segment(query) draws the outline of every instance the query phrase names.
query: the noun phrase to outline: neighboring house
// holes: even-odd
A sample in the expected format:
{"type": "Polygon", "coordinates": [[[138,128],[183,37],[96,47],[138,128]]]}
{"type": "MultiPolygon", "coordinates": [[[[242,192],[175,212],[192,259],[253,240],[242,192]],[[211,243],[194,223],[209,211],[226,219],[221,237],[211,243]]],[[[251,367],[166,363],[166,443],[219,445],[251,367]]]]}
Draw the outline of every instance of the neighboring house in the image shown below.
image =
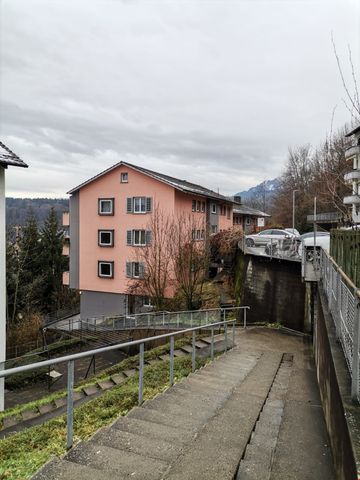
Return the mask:
{"type": "MultiPolygon", "coordinates": [[[[150,304],[148,297],[142,298],[128,294],[131,278],[138,280],[142,275],[142,264],[137,261],[132,247],[141,247],[152,241],[149,229],[149,219],[157,205],[167,216],[176,217],[182,215],[192,215],[197,219],[204,219],[204,223],[210,234],[232,227],[232,215],[233,201],[204,187],[123,162],[120,162],[68,192],[70,196],[70,213],[64,215],[64,227],[68,240],[64,247],[64,254],[70,254],[70,270],[64,273],[63,283],[81,291],[81,318],[87,318],[103,315],[133,313],[150,304]]],[[[196,240],[202,241],[205,236],[203,230],[193,232],[196,240]]]]}
{"type": "MultiPolygon", "coordinates": [[[[233,213],[233,226],[242,230],[245,234],[256,233],[260,228],[265,226],[265,218],[271,217],[271,215],[243,204],[238,201],[238,203],[234,204],[233,213]]],[[[237,202],[237,197],[234,197],[234,201],[237,202]]]]}
{"type": "Polygon", "coordinates": [[[353,170],[345,174],[344,178],[347,183],[351,184],[352,188],[352,194],[344,198],[344,204],[351,206],[352,210],[352,219],[355,224],[360,224],[360,125],[348,133],[345,137],[354,137],[354,145],[348,148],[345,152],[345,158],[352,162],[353,170]]]}

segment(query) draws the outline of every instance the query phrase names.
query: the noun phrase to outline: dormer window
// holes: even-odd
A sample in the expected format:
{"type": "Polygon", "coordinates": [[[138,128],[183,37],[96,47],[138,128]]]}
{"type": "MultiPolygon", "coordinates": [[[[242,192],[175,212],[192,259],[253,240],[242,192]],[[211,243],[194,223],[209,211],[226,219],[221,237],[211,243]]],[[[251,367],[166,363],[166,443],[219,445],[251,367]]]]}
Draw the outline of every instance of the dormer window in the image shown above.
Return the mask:
{"type": "Polygon", "coordinates": [[[121,175],[121,183],[128,183],[128,172],[122,172],[121,175]]]}
{"type": "Polygon", "coordinates": [[[98,200],[98,214],[101,215],[110,215],[108,216],[114,215],[114,199],[112,198],[101,198],[99,199],[98,200]]]}

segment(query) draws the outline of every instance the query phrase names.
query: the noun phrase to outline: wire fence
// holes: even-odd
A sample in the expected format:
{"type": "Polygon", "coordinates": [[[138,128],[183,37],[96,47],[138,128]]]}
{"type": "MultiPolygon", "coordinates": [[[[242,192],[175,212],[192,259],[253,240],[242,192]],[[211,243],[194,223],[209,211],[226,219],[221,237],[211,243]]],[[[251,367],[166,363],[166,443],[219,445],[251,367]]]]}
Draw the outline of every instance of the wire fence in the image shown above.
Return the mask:
{"type": "Polygon", "coordinates": [[[352,381],[352,396],[354,400],[360,400],[359,358],[360,322],[360,291],[325,251],[321,248],[320,259],[320,283],[328,301],[328,306],[335,324],[337,338],[341,344],[352,381]]]}

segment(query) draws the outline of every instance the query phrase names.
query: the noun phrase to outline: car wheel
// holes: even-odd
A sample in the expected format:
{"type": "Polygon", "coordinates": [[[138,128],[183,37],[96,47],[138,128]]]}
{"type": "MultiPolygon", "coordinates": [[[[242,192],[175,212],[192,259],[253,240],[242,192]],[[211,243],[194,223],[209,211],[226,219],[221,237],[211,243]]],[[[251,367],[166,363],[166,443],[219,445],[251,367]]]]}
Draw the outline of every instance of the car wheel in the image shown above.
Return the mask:
{"type": "Polygon", "coordinates": [[[246,246],[251,247],[253,247],[255,244],[254,240],[251,238],[247,238],[246,241],[246,246]]]}

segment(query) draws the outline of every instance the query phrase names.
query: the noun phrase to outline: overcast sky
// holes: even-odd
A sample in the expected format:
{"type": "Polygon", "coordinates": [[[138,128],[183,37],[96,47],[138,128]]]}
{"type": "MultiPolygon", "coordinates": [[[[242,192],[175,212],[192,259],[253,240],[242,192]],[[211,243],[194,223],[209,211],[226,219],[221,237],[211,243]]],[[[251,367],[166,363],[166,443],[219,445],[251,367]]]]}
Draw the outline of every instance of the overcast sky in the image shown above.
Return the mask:
{"type": "Polygon", "coordinates": [[[0,139],[30,165],[28,170],[13,168],[7,172],[7,195],[21,197],[63,197],[69,189],[120,160],[130,162],[232,194],[279,175],[285,163],[288,146],[322,141],[330,129],[332,113],[335,106],[334,128],[340,127],[352,118],[341,101],[344,95],[331,44],[332,31],[350,85],[351,79],[346,47],[350,43],[359,83],[360,57],[360,0],[285,0],[281,1],[171,0],[70,0],[1,0],[1,22],[0,139]]]}

